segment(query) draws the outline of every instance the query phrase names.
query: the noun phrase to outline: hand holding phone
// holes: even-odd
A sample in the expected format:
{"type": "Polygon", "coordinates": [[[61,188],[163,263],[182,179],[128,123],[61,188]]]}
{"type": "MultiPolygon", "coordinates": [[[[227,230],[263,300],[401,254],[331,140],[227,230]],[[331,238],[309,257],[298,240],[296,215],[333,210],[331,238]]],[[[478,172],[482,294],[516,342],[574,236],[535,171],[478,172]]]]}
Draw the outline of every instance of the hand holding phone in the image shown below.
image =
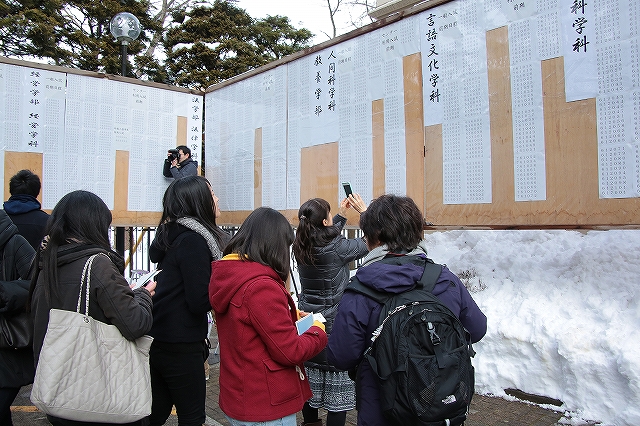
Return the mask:
{"type": "Polygon", "coordinates": [[[350,182],[343,182],[342,184],[347,198],[353,193],[352,190],[350,182]]]}
{"type": "Polygon", "coordinates": [[[367,205],[366,204],[359,194],[355,193],[354,193],[346,199],[348,206],[352,208],[356,211],[361,214],[367,209],[367,205]]]}

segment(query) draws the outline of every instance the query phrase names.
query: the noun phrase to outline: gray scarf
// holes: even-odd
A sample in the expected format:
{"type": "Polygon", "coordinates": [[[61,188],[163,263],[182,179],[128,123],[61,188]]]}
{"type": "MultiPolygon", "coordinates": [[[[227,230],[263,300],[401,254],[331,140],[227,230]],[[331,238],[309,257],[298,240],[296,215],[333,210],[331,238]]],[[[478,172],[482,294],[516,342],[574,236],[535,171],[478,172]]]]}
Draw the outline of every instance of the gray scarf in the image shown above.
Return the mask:
{"type": "Polygon", "coordinates": [[[212,256],[214,260],[218,260],[222,258],[222,253],[215,238],[207,228],[194,218],[190,217],[181,217],[176,220],[176,222],[188,228],[201,235],[206,241],[210,250],[212,256]]]}
{"type": "MultiPolygon", "coordinates": [[[[388,246],[385,244],[374,248],[363,258],[363,262],[360,268],[380,260],[384,258],[389,252],[388,246]]],[[[426,241],[422,239],[418,244],[408,255],[413,255],[422,254],[427,255],[426,241]]]]}

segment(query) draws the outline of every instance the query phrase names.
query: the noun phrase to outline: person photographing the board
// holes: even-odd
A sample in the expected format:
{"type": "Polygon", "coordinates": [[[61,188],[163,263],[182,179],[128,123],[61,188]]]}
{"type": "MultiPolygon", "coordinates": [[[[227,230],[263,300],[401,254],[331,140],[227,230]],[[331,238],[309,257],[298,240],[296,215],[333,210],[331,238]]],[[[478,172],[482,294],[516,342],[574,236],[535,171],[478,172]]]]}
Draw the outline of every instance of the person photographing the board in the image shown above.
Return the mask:
{"type": "Polygon", "coordinates": [[[189,176],[196,176],[198,173],[198,165],[196,161],[191,158],[191,150],[186,146],[182,145],[168,151],[167,157],[164,162],[163,171],[163,176],[170,178],[178,179],[189,176]]]}

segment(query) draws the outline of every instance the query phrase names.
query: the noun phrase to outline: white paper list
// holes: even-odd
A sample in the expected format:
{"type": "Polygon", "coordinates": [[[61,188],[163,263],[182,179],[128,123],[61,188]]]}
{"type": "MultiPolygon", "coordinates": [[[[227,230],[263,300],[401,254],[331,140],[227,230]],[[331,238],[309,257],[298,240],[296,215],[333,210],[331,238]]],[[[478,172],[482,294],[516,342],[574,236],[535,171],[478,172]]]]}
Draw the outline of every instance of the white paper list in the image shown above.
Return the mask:
{"type": "Polygon", "coordinates": [[[546,176],[542,80],[540,60],[537,55],[536,40],[536,22],[532,20],[520,20],[509,25],[511,90],[514,155],[514,177],[515,201],[533,201],[546,199],[546,176]]]}

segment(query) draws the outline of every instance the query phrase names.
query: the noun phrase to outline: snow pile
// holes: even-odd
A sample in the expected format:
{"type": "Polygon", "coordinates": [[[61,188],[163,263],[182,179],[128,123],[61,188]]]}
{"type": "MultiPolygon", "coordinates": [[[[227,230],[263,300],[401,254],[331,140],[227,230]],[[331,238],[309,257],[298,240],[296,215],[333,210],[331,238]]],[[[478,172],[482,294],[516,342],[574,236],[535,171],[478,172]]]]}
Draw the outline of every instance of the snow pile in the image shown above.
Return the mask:
{"type": "Polygon", "coordinates": [[[546,231],[467,231],[432,232],[426,235],[430,257],[436,262],[445,264],[465,281],[476,301],[488,318],[488,331],[483,340],[475,345],[476,393],[505,396],[504,389],[512,388],[561,400],[568,417],[563,422],[573,424],[575,418],[596,420],[605,425],[640,425],[640,327],[640,230],[618,230],[581,232],[560,230],[546,231]]]}

